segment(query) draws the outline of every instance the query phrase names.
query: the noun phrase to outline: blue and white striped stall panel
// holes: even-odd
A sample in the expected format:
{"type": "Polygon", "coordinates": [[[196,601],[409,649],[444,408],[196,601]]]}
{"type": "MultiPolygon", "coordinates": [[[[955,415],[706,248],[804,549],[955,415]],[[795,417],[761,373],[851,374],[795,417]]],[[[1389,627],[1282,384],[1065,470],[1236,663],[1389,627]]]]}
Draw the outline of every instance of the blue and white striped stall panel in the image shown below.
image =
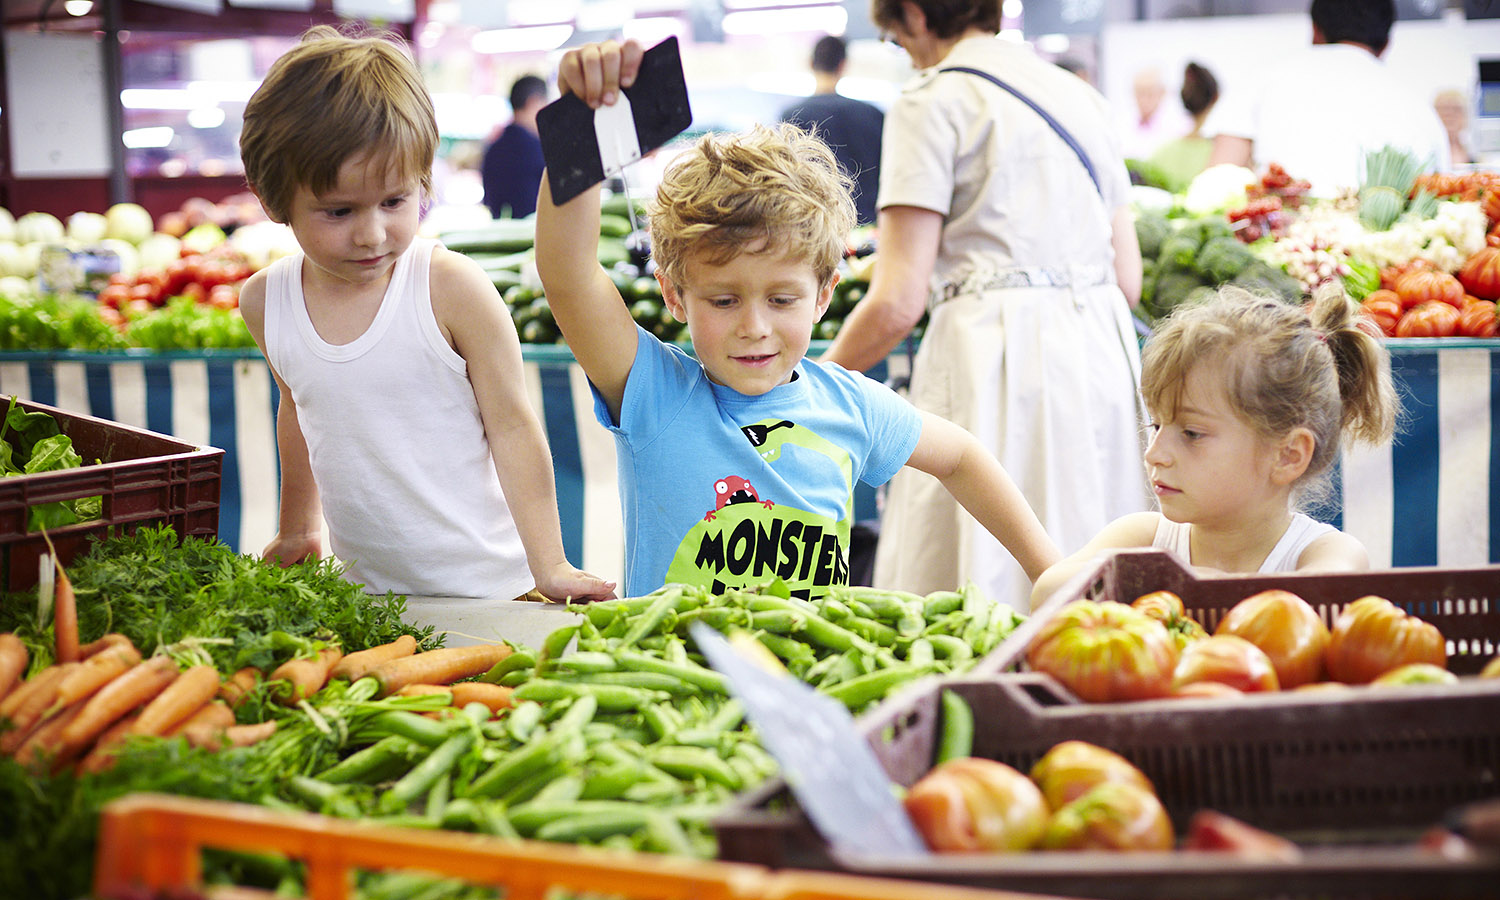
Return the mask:
{"type": "Polygon", "coordinates": [[[260,549],[276,530],[278,476],[274,427],[274,387],[269,372],[257,352],[251,351],[207,354],[6,354],[0,360],[0,392],[168,435],[198,445],[224,449],[220,503],[219,537],[232,547],[260,549]]]}
{"type": "Polygon", "coordinates": [[[1500,417],[1500,342],[1450,339],[1434,347],[1433,341],[1390,341],[1393,375],[1403,408],[1396,438],[1388,447],[1347,449],[1341,460],[1342,517],[1331,521],[1365,542],[1373,566],[1421,566],[1464,567],[1500,562],[1500,446],[1496,430],[1500,417]]]}

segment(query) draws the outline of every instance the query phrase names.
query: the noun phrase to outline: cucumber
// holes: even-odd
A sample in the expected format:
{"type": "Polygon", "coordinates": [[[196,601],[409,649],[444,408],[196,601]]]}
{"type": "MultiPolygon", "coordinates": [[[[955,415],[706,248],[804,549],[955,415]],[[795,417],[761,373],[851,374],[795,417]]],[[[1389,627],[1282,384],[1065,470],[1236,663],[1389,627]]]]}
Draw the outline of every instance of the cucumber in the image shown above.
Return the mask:
{"type": "MultiPolygon", "coordinates": [[[[614,216],[629,220],[631,201],[622,193],[614,193],[605,197],[601,204],[601,215],[614,216]]],[[[635,202],[634,207],[638,217],[643,214],[642,204],[635,202]]]]}
{"type": "Polygon", "coordinates": [[[622,238],[630,234],[633,228],[629,219],[624,216],[605,213],[601,213],[600,226],[600,236],[622,238]]]}
{"type": "Polygon", "coordinates": [[[602,266],[609,268],[621,263],[628,261],[630,257],[624,241],[618,238],[601,237],[597,251],[597,259],[602,266]]]}
{"type": "Polygon", "coordinates": [[[517,220],[496,220],[486,227],[444,233],[439,236],[444,245],[449,249],[469,255],[484,254],[513,254],[533,248],[535,241],[535,222],[529,219],[517,220]]]}

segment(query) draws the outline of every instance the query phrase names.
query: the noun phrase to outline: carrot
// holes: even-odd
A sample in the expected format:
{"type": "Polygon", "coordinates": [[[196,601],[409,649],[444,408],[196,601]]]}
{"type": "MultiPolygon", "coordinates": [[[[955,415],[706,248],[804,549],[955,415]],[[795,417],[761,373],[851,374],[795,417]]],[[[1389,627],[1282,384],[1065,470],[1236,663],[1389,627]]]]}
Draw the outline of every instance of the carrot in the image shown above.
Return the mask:
{"type": "Polygon", "coordinates": [[[123,645],[113,645],[81,661],[59,684],[53,706],[60,708],[73,704],[92,695],[106,684],[140,662],[140,655],[131,644],[127,643],[123,645]]]}
{"type": "Polygon", "coordinates": [[[512,688],[484,682],[464,681],[452,684],[453,706],[462,708],[473,702],[481,703],[488,707],[493,714],[509,708],[513,705],[512,688]]]}
{"type": "Polygon", "coordinates": [[[113,765],[120,746],[129,734],[130,729],[139,717],[139,712],[132,712],[119,720],[103,732],[95,742],[94,747],[78,762],[78,772],[83,773],[96,773],[104,771],[113,765]]]}
{"type": "Polygon", "coordinates": [[[448,696],[450,705],[452,704],[452,688],[447,685],[423,684],[408,684],[396,691],[395,695],[404,697],[437,694],[443,694],[448,696]]]}
{"type": "Polygon", "coordinates": [[[159,736],[188,717],[215,697],[219,687],[219,673],[213,665],[196,665],[185,670],[146,704],[131,733],[159,736]]]}
{"type": "Polygon", "coordinates": [[[271,672],[268,681],[284,681],[277,696],[277,701],[289,706],[309,697],[321,690],[327,682],[330,669],[342,658],[342,650],[335,645],[322,649],[315,658],[296,658],[283,663],[271,672]]]}
{"type": "Polygon", "coordinates": [[[367,674],[377,679],[381,686],[380,695],[386,696],[409,684],[447,684],[486,672],[495,664],[511,654],[512,648],[505,644],[482,644],[470,646],[436,649],[384,662],[378,665],[367,674]]]}
{"type": "Polygon", "coordinates": [[[229,704],[221,699],[215,699],[204,704],[182,721],[165,732],[167,737],[183,736],[188,730],[200,726],[215,727],[221,730],[235,724],[235,715],[229,704]]]}
{"type": "Polygon", "coordinates": [[[38,773],[70,761],[63,759],[59,739],[62,732],[77,716],[82,710],[82,704],[75,704],[64,709],[42,722],[16,750],[15,759],[24,766],[38,773]]]}
{"type": "Polygon", "coordinates": [[[21,679],[29,660],[29,652],[23,642],[14,633],[0,633],[0,700],[8,695],[21,679]]]}
{"type": "Polygon", "coordinates": [[[74,662],[80,660],[80,651],[78,633],[76,597],[71,584],[60,562],[54,554],[54,563],[56,571],[56,581],[54,595],[54,634],[56,650],[56,660],[61,663],[74,662]]]}
{"type": "Polygon", "coordinates": [[[246,666],[235,672],[219,686],[218,696],[225,701],[231,709],[238,708],[245,700],[261,683],[263,674],[259,668],[252,666],[246,666]]]}
{"type": "Polygon", "coordinates": [[[403,634],[394,641],[344,656],[331,670],[329,674],[330,679],[347,679],[351,681],[357,680],[365,675],[377,665],[388,660],[410,656],[416,652],[417,643],[415,637],[409,634],[403,634]]]}
{"type": "Polygon", "coordinates": [[[231,726],[225,729],[213,730],[193,728],[186,733],[189,743],[201,748],[216,750],[228,747],[242,747],[249,746],[264,740],[275,734],[277,727],[276,719],[260,723],[231,726]]]}
{"type": "Polygon", "coordinates": [[[51,706],[59,683],[70,672],[78,666],[77,662],[49,666],[29,679],[8,697],[7,701],[17,698],[16,706],[7,714],[13,729],[0,736],[0,753],[14,754],[40,723],[51,706]]]}
{"type": "Polygon", "coordinates": [[[123,645],[134,646],[129,637],[119,633],[107,633],[96,640],[83,644],[79,649],[80,659],[86,659],[112,646],[123,645]]]}
{"type": "Polygon", "coordinates": [[[83,711],[62,733],[62,741],[65,747],[82,749],[95,741],[109,726],[155,697],[179,675],[176,664],[169,656],[157,655],[132,668],[106,685],[85,701],[83,711]]]}

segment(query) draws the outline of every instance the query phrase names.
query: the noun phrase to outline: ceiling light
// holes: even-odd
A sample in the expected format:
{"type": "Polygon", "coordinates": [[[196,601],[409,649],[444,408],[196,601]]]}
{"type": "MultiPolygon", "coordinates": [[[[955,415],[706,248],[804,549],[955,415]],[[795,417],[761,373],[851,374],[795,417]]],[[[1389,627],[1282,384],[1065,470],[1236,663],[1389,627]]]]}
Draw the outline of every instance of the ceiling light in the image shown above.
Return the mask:
{"type": "Polygon", "coordinates": [[[124,132],[122,139],[125,147],[132,149],[159,148],[168,146],[174,136],[174,130],[169,126],[154,126],[134,129],[124,132]]]}
{"type": "Polygon", "coordinates": [[[223,124],[226,117],[224,111],[216,106],[199,107],[189,111],[186,118],[189,125],[198,129],[209,129],[216,128],[223,124]]]}
{"type": "Polygon", "coordinates": [[[65,0],[64,7],[65,12],[70,16],[79,17],[89,14],[92,10],[94,5],[92,0],[65,0]]]}
{"type": "Polygon", "coordinates": [[[475,53],[486,54],[550,51],[562,46],[573,34],[573,26],[566,23],[533,27],[498,29],[483,31],[475,34],[471,40],[471,48],[475,53]]]}
{"type": "Polygon", "coordinates": [[[1003,0],[1002,5],[1002,15],[1007,18],[1013,19],[1022,17],[1023,11],[1023,4],[1022,0],[1003,0]]]}
{"type": "Polygon", "coordinates": [[[729,11],[789,7],[828,5],[829,0],[722,0],[722,5],[724,9],[729,11]]]}
{"type": "Polygon", "coordinates": [[[1040,36],[1035,43],[1040,51],[1051,54],[1066,53],[1071,45],[1071,41],[1068,35],[1060,33],[1048,33],[1040,36]]]}
{"type": "Polygon", "coordinates": [[[724,34],[729,35],[751,36],[811,32],[821,32],[831,34],[842,34],[848,23],[848,11],[841,6],[820,5],[811,7],[744,10],[728,13],[722,18],[721,27],[724,34]]]}

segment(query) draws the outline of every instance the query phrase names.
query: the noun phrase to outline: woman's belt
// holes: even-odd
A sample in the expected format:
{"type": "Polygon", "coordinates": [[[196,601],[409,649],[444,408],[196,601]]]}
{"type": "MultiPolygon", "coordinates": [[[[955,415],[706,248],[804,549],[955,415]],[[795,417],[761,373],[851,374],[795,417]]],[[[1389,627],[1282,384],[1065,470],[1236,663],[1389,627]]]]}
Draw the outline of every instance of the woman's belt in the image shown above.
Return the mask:
{"type": "Polygon", "coordinates": [[[992,290],[1033,287],[1061,287],[1084,288],[1115,283],[1115,273],[1111,267],[1099,265],[1071,265],[1067,266],[1018,266],[972,273],[962,279],[941,284],[933,296],[933,305],[937,305],[959,296],[977,294],[992,290]]]}

